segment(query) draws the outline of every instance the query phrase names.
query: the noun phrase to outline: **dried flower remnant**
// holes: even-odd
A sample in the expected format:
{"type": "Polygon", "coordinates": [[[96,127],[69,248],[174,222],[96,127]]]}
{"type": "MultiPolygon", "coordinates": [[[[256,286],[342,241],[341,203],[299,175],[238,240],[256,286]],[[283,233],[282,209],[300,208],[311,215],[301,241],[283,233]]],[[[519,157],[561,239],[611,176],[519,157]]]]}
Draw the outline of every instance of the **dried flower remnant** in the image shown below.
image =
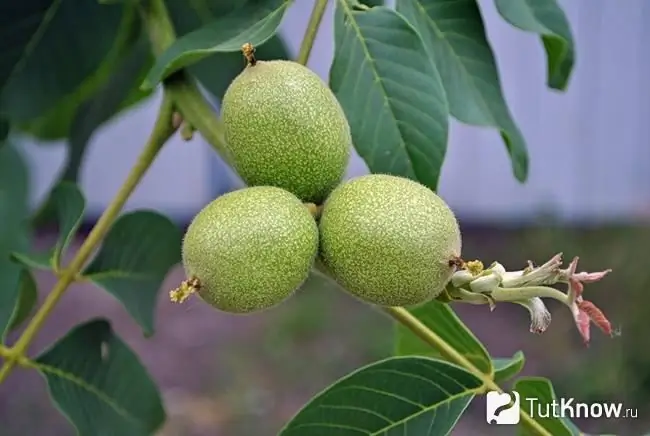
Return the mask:
{"type": "Polygon", "coordinates": [[[524,301],[515,302],[527,308],[531,317],[531,323],[529,329],[531,333],[540,334],[544,333],[550,324],[552,319],[550,313],[544,304],[542,299],[538,297],[534,297],[524,301]]]}
{"type": "Polygon", "coordinates": [[[572,312],[577,327],[585,343],[588,344],[590,340],[590,326],[592,322],[606,334],[612,336],[613,330],[610,322],[604,314],[594,303],[583,299],[582,294],[584,290],[584,284],[596,282],[600,280],[612,270],[610,269],[600,272],[590,273],[584,272],[576,273],[576,269],[579,258],[575,257],[572,261],[567,269],[561,271],[561,278],[568,283],[568,292],[569,306],[572,312]]]}
{"type": "MultiPolygon", "coordinates": [[[[551,316],[542,299],[553,298],[565,304],[571,311],[577,328],[586,345],[590,341],[590,326],[592,322],[605,333],[612,336],[613,330],[610,322],[602,311],[593,303],[583,298],[584,284],[596,282],[602,279],[611,271],[610,269],[598,272],[576,272],[578,257],[575,257],[566,269],[561,269],[562,261],[562,253],[556,255],[540,266],[536,267],[529,261],[527,267],[522,270],[508,272],[500,263],[494,262],[488,269],[467,267],[456,272],[449,283],[445,294],[451,301],[464,302],[472,304],[489,304],[492,311],[496,303],[507,302],[519,304],[529,311],[531,318],[530,332],[543,333],[550,324],[551,316]],[[564,293],[550,286],[561,283],[568,284],[568,293],[564,293]]],[[[477,261],[467,263],[468,266],[479,265],[477,261]]]]}
{"type": "Polygon", "coordinates": [[[176,288],[169,292],[169,296],[171,301],[175,303],[182,303],[186,301],[191,295],[199,290],[201,286],[199,279],[195,277],[191,277],[186,280],[182,281],[179,287],[176,288]]]}

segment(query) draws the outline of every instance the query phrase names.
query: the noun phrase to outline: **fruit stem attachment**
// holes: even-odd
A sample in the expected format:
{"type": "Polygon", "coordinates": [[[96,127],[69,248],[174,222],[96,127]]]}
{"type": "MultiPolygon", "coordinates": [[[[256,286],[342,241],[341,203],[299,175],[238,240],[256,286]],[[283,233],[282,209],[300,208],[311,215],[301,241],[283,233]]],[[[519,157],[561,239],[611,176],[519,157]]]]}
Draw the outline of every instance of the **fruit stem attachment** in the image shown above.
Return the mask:
{"type": "Polygon", "coordinates": [[[172,125],[173,105],[171,98],[165,94],[152,132],[148,140],[130,173],[117,193],[86,238],[69,265],[62,271],[57,282],[25,329],[23,333],[10,350],[10,354],[0,370],[0,384],[4,381],[10,373],[16,363],[25,356],[26,351],[45,321],[52,311],[71,283],[78,279],[79,273],[109,230],[133,191],[149,168],[163,146],[176,130],[172,125]]]}
{"type": "Polygon", "coordinates": [[[302,41],[298,56],[296,61],[302,65],[306,65],[309,59],[311,51],[327,6],[328,0],[316,0],[302,41]]]}
{"type": "MultiPolygon", "coordinates": [[[[391,317],[405,327],[430,346],[438,351],[450,361],[459,365],[472,373],[482,381],[485,388],[503,393],[499,385],[494,382],[490,376],[486,374],[475,366],[469,360],[450,345],[441,337],[431,330],[414,316],[407,310],[401,307],[385,307],[381,309],[391,317]]],[[[522,409],[521,412],[521,420],[536,434],[543,436],[554,436],[549,432],[522,409]]]]}
{"type": "Polygon", "coordinates": [[[200,290],[201,286],[200,280],[196,277],[193,276],[188,279],[181,282],[180,286],[170,291],[169,296],[171,301],[175,303],[182,303],[186,301],[192,294],[200,290]]]}
{"type": "Polygon", "coordinates": [[[317,205],[313,203],[304,203],[305,207],[308,209],[311,214],[315,219],[319,219],[322,211],[322,206],[317,205]]]}

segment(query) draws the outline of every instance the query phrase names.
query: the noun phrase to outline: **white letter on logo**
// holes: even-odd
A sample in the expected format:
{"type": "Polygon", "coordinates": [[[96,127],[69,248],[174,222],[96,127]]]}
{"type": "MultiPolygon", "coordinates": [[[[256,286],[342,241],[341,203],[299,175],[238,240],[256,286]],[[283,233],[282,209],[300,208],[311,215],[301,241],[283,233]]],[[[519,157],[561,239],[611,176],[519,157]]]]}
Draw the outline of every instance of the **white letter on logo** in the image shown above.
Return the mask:
{"type": "Polygon", "coordinates": [[[577,403],[575,408],[576,412],[576,418],[585,418],[589,417],[589,412],[588,405],[585,403],[577,403]]]}
{"type": "Polygon", "coordinates": [[[574,411],[572,407],[572,404],[575,398],[571,398],[567,400],[563,397],[561,400],[561,413],[558,415],[553,416],[557,418],[562,418],[567,417],[574,418],[574,411]]]}
{"type": "Polygon", "coordinates": [[[593,403],[590,407],[590,418],[598,418],[602,416],[603,412],[603,408],[601,404],[597,403],[593,403]]]}

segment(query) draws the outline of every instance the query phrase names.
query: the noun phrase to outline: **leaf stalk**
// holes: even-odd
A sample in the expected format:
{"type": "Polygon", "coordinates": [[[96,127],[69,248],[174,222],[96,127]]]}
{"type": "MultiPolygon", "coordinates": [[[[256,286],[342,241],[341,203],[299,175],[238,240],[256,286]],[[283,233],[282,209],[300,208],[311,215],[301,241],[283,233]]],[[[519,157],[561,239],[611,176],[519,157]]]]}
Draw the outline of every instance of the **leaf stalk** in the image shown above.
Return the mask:
{"type": "Polygon", "coordinates": [[[306,65],[308,61],[325,11],[327,7],[328,1],[326,0],[316,0],[309,19],[308,23],[301,45],[298,56],[296,61],[302,65],[306,65]]]}

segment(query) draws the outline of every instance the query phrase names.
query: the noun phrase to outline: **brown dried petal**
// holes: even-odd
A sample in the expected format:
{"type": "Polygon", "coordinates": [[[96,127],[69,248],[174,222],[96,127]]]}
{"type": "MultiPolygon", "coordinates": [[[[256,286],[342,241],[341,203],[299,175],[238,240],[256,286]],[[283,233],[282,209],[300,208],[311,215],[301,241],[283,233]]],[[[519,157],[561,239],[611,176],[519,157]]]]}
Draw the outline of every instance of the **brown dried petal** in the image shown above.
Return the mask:
{"type": "Polygon", "coordinates": [[[589,301],[584,300],[577,302],[579,310],[587,315],[592,322],[602,330],[605,334],[609,335],[613,335],[613,330],[611,324],[607,318],[601,310],[593,303],[589,301]]]}

